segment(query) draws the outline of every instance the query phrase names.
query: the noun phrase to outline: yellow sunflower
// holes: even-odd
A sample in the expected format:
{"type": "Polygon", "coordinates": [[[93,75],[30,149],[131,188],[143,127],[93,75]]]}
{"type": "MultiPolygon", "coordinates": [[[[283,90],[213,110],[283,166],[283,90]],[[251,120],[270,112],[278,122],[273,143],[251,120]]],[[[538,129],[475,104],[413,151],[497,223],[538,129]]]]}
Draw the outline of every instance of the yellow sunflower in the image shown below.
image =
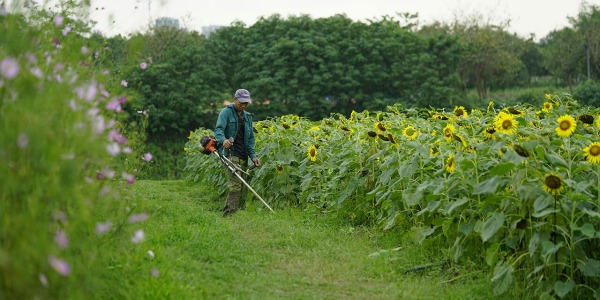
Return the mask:
{"type": "Polygon", "coordinates": [[[438,145],[431,145],[429,151],[430,149],[430,157],[437,156],[439,154],[439,150],[438,145]]]}
{"type": "Polygon", "coordinates": [[[310,160],[314,162],[315,161],[316,161],[317,150],[315,146],[313,145],[311,145],[308,149],[307,153],[310,160]]]}
{"type": "Polygon", "coordinates": [[[543,106],[542,111],[547,113],[548,112],[553,109],[553,104],[550,102],[544,102],[543,106]]]}
{"type": "Polygon", "coordinates": [[[385,132],[387,129],[383,123],[379,122],[377,122],[374,127],[374,128],[378,130],[378,131],[385,132]]]}
{"type": "Polygon", "coordinates": [[[576,125],[575,119],[569,115],[563,115],[557,119],[559,126],[555,129],[558,136],[564,137],[568,137],[575,131],[576,125]]]}
{"type": "Polygon", "coordinates": [[[408,140],[412,140],[416,139],[417,135],[417,132],[413,126],[410,125],[405,127],[402,133],[408,140]]]}
{"type": "Polygon", "coordinates": [[[543,189],[547,192],[552,195],[559,195],[565,189],[563,180],[561,178],[558,174],[552,173],[554,174],[547,174],[544,178],[544,180],[543,189]]]}
{"type": "Polygon", "coordinates": [[[445,137],[447,141],[450,141],[451,140],[453,135],[455,132],[455,127],[451,124],[447,124],[443,131],[445,137]]]}
{"type": "Polygon", "coordinates": [[[496,130],[492,127],[490,127],[484,130],[484,135],[487,139],[491,140],[495,140],[495,134],[496,130]]]}
{"type": "Polygon", "coordinates": [[[492,101],[490,101],[487,107],[487,112],[488,114],[492,112],[494,108],[494,102],[492,101]]]}
{"type": "Polygon", "coordinates": [[[456,106],[453,111],[456,116],[459,117],[468,117],[468,116],[467,112],[463,106],[456,106]]]}
{"type": "Polygon", "coordinates": [[[468,145],[464,137],[461,135],[457,133],[454,133],[452,136],[455,140],[459,142],[464,146],[466,147],[468,145]]]}
{"type": "Polygon", "coordinates": [[[278,164],[277,166],[276,164],[276,173],[282,173],[284,169],[283,165],[278,164]]]}
{"type": "Polygon", "coordinates": [[[598,142],[593,142],[591,145],[583,149],[584,157],[586,160],[593,164],[599,164],[600,162],[600,143],[598,142]]]}
{"type": "Polygon", "coordinates": [[[397,143],[395,139],[392,134],[388,133],[388,136],[387,137],[390,142],[395,145],[397,145],[397,143]]]}
{"type": "Polygon", "coordinates": [[[456,165],[456,163],[453,154],[450,154],[446,161],[446,171],[450,173],[454,172],[456,165]]]}
{"type": "Polygon", "coordinates": [[[510,135],[515,134],[517,130],[517,123],[514,119],[512,115],[504,112],[500,112],[496,117],[494,122],[495,126],[495,130],[498,132],[510,135]]]}
{"type": "Polygon", "coordinates": [[[600,116],[599,116],[596,121],[596,125],[599,129],[600,127],[600,116]]]}

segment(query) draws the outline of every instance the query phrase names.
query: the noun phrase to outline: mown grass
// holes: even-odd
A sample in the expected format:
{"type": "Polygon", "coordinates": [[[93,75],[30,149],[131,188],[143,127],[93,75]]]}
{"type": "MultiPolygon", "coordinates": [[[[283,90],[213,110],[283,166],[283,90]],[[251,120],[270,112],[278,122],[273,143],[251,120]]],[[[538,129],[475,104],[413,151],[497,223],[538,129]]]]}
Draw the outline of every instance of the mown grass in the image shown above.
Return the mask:
{"type": "Polygon", "coordinates": [[[151,217],[141,224],[146,234],[146,240],[131,251],[131,245],[114,245],[114,261],[103,262],[115,270],[113,278],[106,278],[109,288],[98,296],[102,298],[146,299],[488,299],[493,297],[488,276],[479,267],[457,263],[434,267],[404,274],[405,270],[411,267],[439,262],[444,259],[434,245],[418,245],[396,232],[386,232],[373,228],[356,227],[332,216],[316,215],[294,209],[280,210],[272,213],[263,208],[260,202],[249,202],[246,209],[229,218],[221,218],[220,209],[223,203],[215,199],[217,193],[214,188],[188,184],[184,181],[138,181],[132,189],[131,209],[137,212],[147,212],[151,217]],[[160,273],[157,277],[151,275],[153,268],[160,273]],[[148,249],[156,255],[153,259],[147,254],[148,249]]]}

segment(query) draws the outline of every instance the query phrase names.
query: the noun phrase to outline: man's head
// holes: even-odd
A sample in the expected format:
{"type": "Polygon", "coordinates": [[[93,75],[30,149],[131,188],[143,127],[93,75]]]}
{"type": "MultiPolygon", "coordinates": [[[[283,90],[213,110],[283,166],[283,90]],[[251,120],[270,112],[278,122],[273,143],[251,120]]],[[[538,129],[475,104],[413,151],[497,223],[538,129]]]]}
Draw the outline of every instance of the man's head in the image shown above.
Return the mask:
{"type": "Polygon", "coordinates": [[[235,92],[234,97],[234,105],[236,109],[237,110],[241,112],[242,111],[251,103],[251,98],[250,93],[248,90],[244,89],[239,89],[235,92]]]}

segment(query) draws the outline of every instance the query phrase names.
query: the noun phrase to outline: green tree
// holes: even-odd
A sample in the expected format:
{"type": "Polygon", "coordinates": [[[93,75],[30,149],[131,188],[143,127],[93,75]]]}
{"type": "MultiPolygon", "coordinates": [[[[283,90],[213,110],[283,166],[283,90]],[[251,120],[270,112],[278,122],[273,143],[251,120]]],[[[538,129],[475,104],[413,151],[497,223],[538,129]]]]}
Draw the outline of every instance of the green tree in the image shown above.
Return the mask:
{"type": "Polygon", "coordinates": [[[547,37],[541,40],[545,65],[551,75],[557,79],[562,80],[572,89],[577,82],[578,78],[582,73],[584,62],[584,51],[582,51],[583,39],[582,35],[578,34],[574,29],[568,28],[563,29],[551,32],[547,37]]]}

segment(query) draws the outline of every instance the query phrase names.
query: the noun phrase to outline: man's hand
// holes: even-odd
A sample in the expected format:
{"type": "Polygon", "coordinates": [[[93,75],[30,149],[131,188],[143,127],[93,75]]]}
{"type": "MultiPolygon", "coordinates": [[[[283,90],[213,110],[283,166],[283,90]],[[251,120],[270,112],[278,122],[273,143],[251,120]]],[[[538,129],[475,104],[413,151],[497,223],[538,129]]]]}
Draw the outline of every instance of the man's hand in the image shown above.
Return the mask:
{"type": "Polygon", "coordinates": [[[261,164],[259,159],[257,158],[253,158],[252,160],[254,164],[254,166],[259,167],[261,164]]]}
{"type": "Polygon", "coordinates": [[[231,147],[232,143],[230,140],[226,139],[225,141],[224,139],[223,145],[225,149],[229,149],[231,147]]]}

